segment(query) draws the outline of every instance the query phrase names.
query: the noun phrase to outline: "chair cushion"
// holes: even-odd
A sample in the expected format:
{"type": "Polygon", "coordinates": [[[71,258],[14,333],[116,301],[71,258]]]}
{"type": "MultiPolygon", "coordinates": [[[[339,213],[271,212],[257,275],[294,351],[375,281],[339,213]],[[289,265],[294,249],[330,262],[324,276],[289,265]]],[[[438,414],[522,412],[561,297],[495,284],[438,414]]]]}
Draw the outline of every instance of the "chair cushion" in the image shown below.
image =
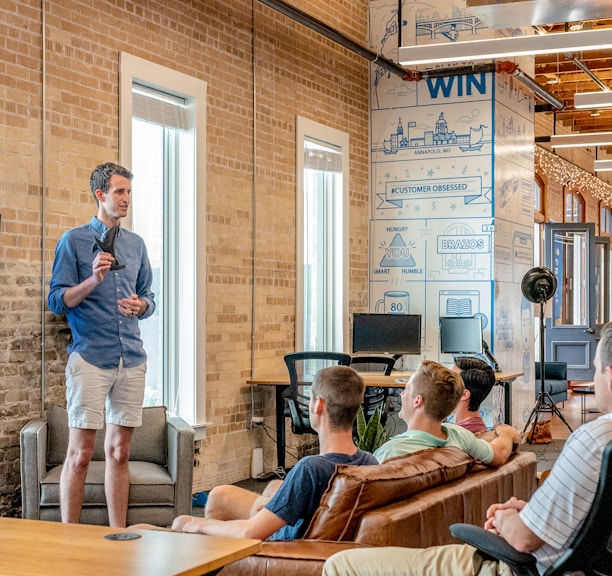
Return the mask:
{"type": "MultiPolygon", "coordinates": [[[[149,462],[164,466],[167,462],[167,441],[166,408],[161,406],[143,408],[142,417],[142,426],[135,428],[131,445],[130,460],[149,462]]],[[[47,414],[48,435],[47,454],[47,465],[51,467],[62,464],[66,456],[69,432],[66,408],[56,405],[50,405],[47,414]]],[[[100,430],[96,436],[92,461],[101,461],[105,460],[104,447],[104,430],[100,430]]]]}
{"type": "MultiPolygon", "coordinates": [[[[174,505],[175,493],[174,486],[171,476],[165,468],[159,465],[148,462],[135,462],[129,461],[130,479],[130,506],[147,505],[174,505]]],[[[101,461],[91,461],[86,478],[84,498],[84,506],[90,506],[107,505],[104,490],[104,477],[105,463],[101,461]]],[[[59,483],[63,465],[52,467],[41,480],[41,493],[40,500],[41,506],[59,506],[59,483]]]]}
{"type": "Polygon", "coordinates": [[[304,537],[310,539],[339,541],[352,540],[360,518],[365,512],[406,498],[423,490],[449,482],[465,475],[474,463],[473,458],[457,448],[433,448],[390,459],[379,465],[363,466],[338,465],[325,493],[304,537]]]}
{"type": "MultiPolygon", "coordinates": [[[[568,391],[568,382],[565,380],[545,380],[544,387],[544,391],[552,395],[560,394],[568,391]]],[[[536,395],[541,391],[541,383],[537,380],[535,389],[536,395]]]]}
{"type": "Polygon", "coordinates": [[[135,428],[132,440],[130,454],[130,461],[136,461],[151,462],[165,467],[167,463],[167,449],[168,445],[167,434],[166,407],[160,406],[143,408],[142,419],[142,426],[135,428]]]}

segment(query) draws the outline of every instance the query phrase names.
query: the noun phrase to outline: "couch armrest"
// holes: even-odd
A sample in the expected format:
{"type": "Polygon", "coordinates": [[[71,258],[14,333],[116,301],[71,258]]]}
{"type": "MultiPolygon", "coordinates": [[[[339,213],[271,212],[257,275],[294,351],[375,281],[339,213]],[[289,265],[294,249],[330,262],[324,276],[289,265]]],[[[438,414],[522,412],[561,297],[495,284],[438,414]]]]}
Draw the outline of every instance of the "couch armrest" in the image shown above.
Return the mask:
{"type": "Polygon", "coordinates": [[[195,430],[179,417],[167,417],[168,456],[168,470],[175,484],[175,516],[191,513],[192,492],[193,482],[194,448],[195,430]]]}
{"type": "Polygon", "coordinates": [[[334,542],[322,540],[289,540],[285,541],[264,541],[259,553],[228,565],[221,571],[219,576],[286,576],[290,574],[294,576],[320,576],[325,560],[335,553],[343,550],[367,547],[367,545],[347,541],[341,542],[334,542]]]}
{"type": "Polygon", "coordinates": [[[22,509],[22,517],[28,519],[39,519],[40,507],[40,482],[46,471],[47,433],[47,422],[41,419],[34,419],[24,426],[20,433],[20,462],[22,509]]]}

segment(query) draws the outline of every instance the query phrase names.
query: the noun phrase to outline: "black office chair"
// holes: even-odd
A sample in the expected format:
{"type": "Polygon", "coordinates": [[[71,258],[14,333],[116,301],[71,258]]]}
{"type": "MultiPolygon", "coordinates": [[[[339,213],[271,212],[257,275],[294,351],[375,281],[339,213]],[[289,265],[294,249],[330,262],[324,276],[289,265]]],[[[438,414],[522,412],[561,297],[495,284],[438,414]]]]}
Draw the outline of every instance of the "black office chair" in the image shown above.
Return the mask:
{"type": "Polygon", "coordinates": [[[286,354],[284,360],[288,368],[290,380],[290,386],[284,394],[286,404],[285,416],[291,418],[291,429],[294,434],[316,433],[310,426],[308,405],[310,397],[300,392],[301,383],[298,374],[313,376],[320,369],[334,364],[348,366],[351,362],[351,355],[343,353],[319,351],[306,351],[286,354]],[[302,362],[301,366],[297,369],[300,362],[302,362]]]}
{"type": "MultiPolygon", "coordinates": [[[[590,510],[574,541],[556,562],[545,571],[544,576],[559,576],[570,573],[577,574],[611,576],[612,572],[612,522],[610,522],[610,511],[612,507],[612,441],[603,450],[601,471],[597,490],[590,510]]],[[[454,537],[475,547],[486,557],[502,561],[509,566],[515,576],[538,576],[535,557],[531,555],[519,552],[499,536],[480,527],[467,524],[452,524],[449,529],[454,537]]]]}
{"type": "MultiPolygon", "coordinates": [[[[381,423],[385,426],[388,414],[392,409],[391,401],[388,388],[382,387],[366,387],[363,405],[364,415],[367,423],[378,407],[381,411],[381,423]]],[[[377,356],[360,355],[351,357],[351,367],[360,372],[372,372],[381,371],[386,375],[391,375],[396,359],[390,356],[377,356]]]]}

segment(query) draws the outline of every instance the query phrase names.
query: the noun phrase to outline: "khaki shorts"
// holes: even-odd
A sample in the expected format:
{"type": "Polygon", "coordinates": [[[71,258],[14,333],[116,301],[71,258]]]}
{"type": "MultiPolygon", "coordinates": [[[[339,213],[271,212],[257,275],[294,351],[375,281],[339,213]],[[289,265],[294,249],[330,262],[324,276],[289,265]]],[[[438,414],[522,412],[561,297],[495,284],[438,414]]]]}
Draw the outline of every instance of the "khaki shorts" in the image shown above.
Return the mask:
{"type": "Polygon", "coordinates": [[[85,429],[103,429],[106,409],[106,423],[129,427],[137,427],[142,425],[142,408],[145,386],[146,362],[132,368],[124,368],[122,359],[117,369],[100,369],[86,362],[78,353],[74,352],[70,354],[66,368],[66,392],[69,427],[85,429]]]}
{"type": "Polygon", "coordinates": [[[493,561],[484,561],[472,546],[465,545],[449,545],[418,549],[395,547],[387,547],[367,548],[343,551],[332,555],[324,564],[322,576],[513,576],[507,565],[493,561]]]}

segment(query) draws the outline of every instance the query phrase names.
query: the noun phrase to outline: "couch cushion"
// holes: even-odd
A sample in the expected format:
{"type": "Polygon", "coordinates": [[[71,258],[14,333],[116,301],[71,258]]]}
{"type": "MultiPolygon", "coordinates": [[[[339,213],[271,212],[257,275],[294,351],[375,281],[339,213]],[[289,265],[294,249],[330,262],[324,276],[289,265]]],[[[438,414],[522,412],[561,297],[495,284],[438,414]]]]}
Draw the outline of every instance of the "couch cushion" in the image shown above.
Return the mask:
{"type": "Polygon", "coordinates": [[[473,464],[474,459],[458,448],[432,448],[387,460],[383,464],[372,466],[338,465],[336,470],[304,537],[310,539],[340,541],[353,539],[355,530],[362,515],[368,511],[400,500],[431,487],[446,483],[465,475],[473,464]]]}
{"type": "MultiPolygon", "coordinates": [[[[134,429],[129,460],[151,462],[165,467],[167,460],[167,441],[166,408],[162,406],[144,408],[142,415],[142,426],[134,429]]],[[[68,441],[68,421],[66,408],[52,404],[47,411],[48,439],[47,450],[47,466],[56,466],[62,464],[66,456],[68,441]]],[[[104,429],[97,433],[92,461],[101,461],[105,460],[104,449],[104,429]]]]}

